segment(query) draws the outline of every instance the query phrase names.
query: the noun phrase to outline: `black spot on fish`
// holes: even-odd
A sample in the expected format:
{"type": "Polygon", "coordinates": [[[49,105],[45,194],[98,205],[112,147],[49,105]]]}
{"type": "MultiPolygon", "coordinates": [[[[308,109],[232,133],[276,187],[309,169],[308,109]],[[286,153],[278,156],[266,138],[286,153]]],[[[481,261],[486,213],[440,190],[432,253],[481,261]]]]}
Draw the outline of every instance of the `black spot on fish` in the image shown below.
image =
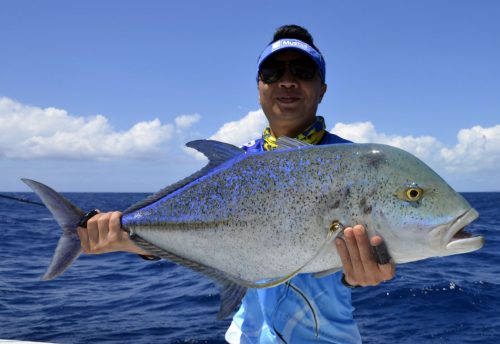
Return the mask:
{"type": "Polygon", "coordinates": [[[339,208],[340,204],[340,200],[336,200],[334,204],[333,204],[331,208],[334,209],[339,208]]]}
{"type": "Polygon", "coordinates": [[[379,151],[373,151],[368,153],[367,153],[363,156],[363,160],[364,160],[368,168],[373,168],[378,169],[386,160],[385,154],[379,151]]]}
{"type": "Polygon", "coordinates": [[[367,202],[366,197],[363,197],[360,202],[360,209],[363,209],[363,213],[366,214],[367,214],[371,213],[372,209],[372,206],[367,204],[367,202]]]}
{"type": "Polygon", "coordinates": [[[350,188],[351,187],[347,186],[344,193],[344,197],[347,197],[345,198],[349,197],[351,192],[350,193],[350,188]]]}

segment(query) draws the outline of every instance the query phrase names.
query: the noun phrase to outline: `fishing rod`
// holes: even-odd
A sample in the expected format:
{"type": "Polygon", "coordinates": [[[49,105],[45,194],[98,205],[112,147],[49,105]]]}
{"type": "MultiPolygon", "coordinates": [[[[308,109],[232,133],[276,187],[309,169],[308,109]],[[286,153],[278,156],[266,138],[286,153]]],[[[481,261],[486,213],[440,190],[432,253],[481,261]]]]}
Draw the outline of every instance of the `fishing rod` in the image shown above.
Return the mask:
{"type": "Polygon", "coordinates": [[[0,198],[4,198],[6,199],[13,200],[26,203],[31,204],[37,205],[45,207],[46,206],[42,203],[35,201],[33,201],[23,197],[18,197],[2,194],[0,194],[0,198]]]}
{"type": "MultiPolygon", "coordinates": [[[[0,194],[0,198],[4,198],[7,199],[26,203],[46,207],[46,205],[45,204],[22,197],[16,197],[8,195],[2,194],[0,194]]],[[[85,227],[86,229],[87,223],[87,222],[90,218],[99,213],[100,212],[96,209],[90,211],[83,215],[83,216],[78,223],[79,228],[80,227],[85,227]]]]}

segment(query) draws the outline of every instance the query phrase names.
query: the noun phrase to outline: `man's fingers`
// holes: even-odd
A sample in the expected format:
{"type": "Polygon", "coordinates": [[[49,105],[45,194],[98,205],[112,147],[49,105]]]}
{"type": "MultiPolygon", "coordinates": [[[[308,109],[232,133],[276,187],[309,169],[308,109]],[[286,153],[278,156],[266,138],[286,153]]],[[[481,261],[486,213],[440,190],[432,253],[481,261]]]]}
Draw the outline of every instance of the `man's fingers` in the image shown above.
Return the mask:
{"type": "Polygon", "coordinates": [[[384,242],[383,241],[379,244],[373,246],[373,250],[375,257],[376,260],[379,265],[385,265],[389,263],[390,263],[391,258],[386,246],[384,242]]]}
{"type": "Polygon", "coordinates": [[[395,268],[396,270],[395,264],[391,261],[391,257],[384,241],[380,236],[376,235],[370,239],[370,242],[373,247],[374,254],[378,264],[379,272],[381,279],[385,281],[392,279],[395,275],[395,268]]]}
{"type": "Polygon", "coordinates": [[[112,212],[110,217],[109,224],[109,232],[115,234],[122,234],[120,233],[124,231],[121,228],[121,219],[122,213],[120,212],[114,211],[116,212],[112,212]]]}
{"type": "Polygon", "coordinates": [[[98,225],[97,231],[98,235],[98,242],[95,242],[96,245],[101,246],[102,246],[102,244],[106,242],[108,236],[109,228],[109,223],[111,215],[108,213],[106,213],[101,216],[97,219],[98,225]]]}
{"type": "Polygon", "coordinates": [[[89,253],[90,251],[90,247],[88,235],[87,230],[87,228],[80,227],[76,229],[79,236],[81,244],[82,251],[85,253],[89,253]]]}
{"type": "Polygon", "coordinates": [[[337,250],[338,253],[341,259],[342,264],[344,272],[344,274],[348,275],[352,275],[353,273],[353,268],[349,254],[346,244],[344,240],[340,238],[337,238],[335,242],[337,250]]]}
{"type": "Polygon", "coordinates": [[[373,246],[377,246],[383,243],[383,240],[381,236],[377,235],[373,236],[370,240],[370,244],[373,246]]]}
{"type": "Polygon", "coordinates": [[[148,254],[147,252],[137,247],[129,238],[128,233],[122,230],[121,225],[122,212],[108,212],[106,213],[98,213],[87,221],[86,228],[81,227],[77,228],[81,243],[82,251],[87,254],[99,254],[118,251],[124,251],[142,254],[148,254]]]}
{"type": "Polygon", "coordinates": [[[357,246],[357,244],[355,236],[353,232],[353,228],[349,227],[344,230],[344,233],[343,238],[347,248],[349,256],[353,265],[355,265],[362,261],[361,260],[357,246]]]}
{"type": "Polygon", "coordinates": [[[91,218],[87,223],[87,232],[90,250],[92,251],[94,247],[97,243],[99,241],[98,222],[100,216],[99,214],[91,218]]]}
{"type": "Polygon", "coordinates": [[[395,273],[395,265],[390,262],[390,256],[383,240],[380,236],[375,236],[370,239],[365,229],[362,225],[357,225],[353,227],[349,227],[344,230],[343,240],[339,239],[336,240],[337,251],[342,261],[346,282],[352,285],[360,285],[364,286],[371,285],[376,285],[383,281],[389,280],[393,278],[395,273]]]}
{"type": "Polygon", "coordinates": [[[353,226],[353,232],[356,240],[357,248],[359,251],[360,258],[363,265],[365,271],[372,270],[376,267],[376,263],[373,255],[372,248],[368,236],[364,227],[360,225],[353,226]]]}
{"type": "MultiPolygon", "coordinates": [[[[354,228],[349,227],[344,230],[344,235],[343,237],[345,242],[352,267],[353,272],[352,275],[364,274],[364,268],[362,259],[359,252],[358,245],[354,231],[354,228]]],[[[350,275],[346,273],[347,277],[350,275]]]]}
{"type": "Polygon", "coordinates": [[[87,232],[89,247],[89,253],[100,253],[101,246],[106,242],[108,234],[109,223],[110,213],[100,213],[88,220],[86,233],[87,232]]]}
{"type": "Polygon", "coordinates": [[[383,281],[387,281],[395,277],[395,264],[391,263],[386,263],[388,264],[379,265],[380,272],[382,277],[383,281]]]}

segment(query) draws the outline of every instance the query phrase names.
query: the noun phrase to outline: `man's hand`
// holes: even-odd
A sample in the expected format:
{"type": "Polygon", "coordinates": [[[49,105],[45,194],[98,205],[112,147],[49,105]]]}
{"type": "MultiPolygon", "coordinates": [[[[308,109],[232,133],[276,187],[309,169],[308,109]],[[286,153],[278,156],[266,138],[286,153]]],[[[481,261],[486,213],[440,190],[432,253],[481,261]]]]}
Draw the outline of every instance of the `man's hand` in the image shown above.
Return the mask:
{"type": "Polygon", "coordinates": [[[383,240],[379,235],[369,239],[365,229],[362,225],[355,225],[357,226],[345,228],[343,239],[336,239],[336,246],[342,262],[346,282],[352,286],[374,286],[393,278],[395,274],[395,266],[393,262],[385,264],[379,264],[374,256],[372,246],[377,246],[382,244],[383,240]]]}
{"type": "Polygon", "coordinates": [[[87,254],[97,254],[122,251],[144,255],[149,255],[149,253],[136,246],[130,238],[128,233],[120,228],[122,212],[109,212],[107,213],[99,213],[88,220],[87,224],[87,228],[79,227],[77,230],[81,243],[82,251],[87,254]]]}

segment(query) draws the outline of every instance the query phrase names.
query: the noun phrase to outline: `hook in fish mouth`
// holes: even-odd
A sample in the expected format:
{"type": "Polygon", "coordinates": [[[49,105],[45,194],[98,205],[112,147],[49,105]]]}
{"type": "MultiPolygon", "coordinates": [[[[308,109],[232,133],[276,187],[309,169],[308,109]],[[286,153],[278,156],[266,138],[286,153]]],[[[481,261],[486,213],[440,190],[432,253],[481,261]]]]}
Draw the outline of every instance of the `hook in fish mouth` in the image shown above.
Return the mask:
{"type": "Polygon", "coordinates": [[[455,220],[450,226],[446,236],[447,240],[445,241],[446,245],[446,249],[458,253],[464,253],[474,251],[481,248],[484,243],[484,238],[481,236],[473,236],[470,232],[465,231],[465,227],[471,223],[478,218],[479,214],[475,209],[471,208],[466,212],[455,220]]]}

